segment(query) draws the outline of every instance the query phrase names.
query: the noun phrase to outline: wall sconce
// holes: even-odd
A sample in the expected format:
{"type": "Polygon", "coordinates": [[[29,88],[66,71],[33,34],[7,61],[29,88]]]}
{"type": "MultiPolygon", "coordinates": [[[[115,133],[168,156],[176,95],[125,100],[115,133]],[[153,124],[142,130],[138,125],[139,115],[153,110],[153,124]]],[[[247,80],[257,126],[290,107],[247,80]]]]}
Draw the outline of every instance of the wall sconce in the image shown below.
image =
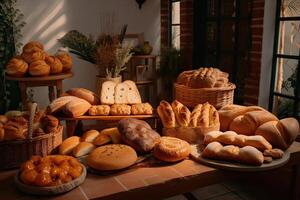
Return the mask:
{"type": "Polygon", "coordinates": [[[136,0],[137,4],[138,2],[139,8],[140,9],[141,9],[143,4],[143,2],[144,4],[146,0],[136,0]]]}

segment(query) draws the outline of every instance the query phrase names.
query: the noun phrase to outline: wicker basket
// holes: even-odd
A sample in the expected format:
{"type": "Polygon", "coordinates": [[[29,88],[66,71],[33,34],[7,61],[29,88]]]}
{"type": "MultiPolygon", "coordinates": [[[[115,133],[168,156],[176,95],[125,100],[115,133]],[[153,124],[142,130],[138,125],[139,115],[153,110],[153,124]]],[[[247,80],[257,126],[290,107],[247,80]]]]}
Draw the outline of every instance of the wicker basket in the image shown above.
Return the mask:
{"type": "Polygon", "coordinates": [[[229,104],[233,104],[234,90],[236,87],[233,83],[229,83],[229,86],[225,88],[202,88],[196,89],[190,88],[184,85],[174,83],[175,97],[175,99],[179,101],[183,104],[189,107],[195,107],[197,104],[202,103],[208,102],[216,108],[218,109],[224,106],[229,104]]]}
{"type": "Polygon", "coordinates": [[[36,137],[32,138],[33,127],[32,129],[34,115],[36,108],[36,104],[33,104],[30,114],[29,125],[29,138],[24,140],[4,141],[0,143],[0,169],[7,169],[19,167],[21,163],[29,159],[33,155],[39,155],[44,156],[49,154],[57,147],[62,143],[63,127],[60,125],[56,132],[54,132],[36,137]]]}

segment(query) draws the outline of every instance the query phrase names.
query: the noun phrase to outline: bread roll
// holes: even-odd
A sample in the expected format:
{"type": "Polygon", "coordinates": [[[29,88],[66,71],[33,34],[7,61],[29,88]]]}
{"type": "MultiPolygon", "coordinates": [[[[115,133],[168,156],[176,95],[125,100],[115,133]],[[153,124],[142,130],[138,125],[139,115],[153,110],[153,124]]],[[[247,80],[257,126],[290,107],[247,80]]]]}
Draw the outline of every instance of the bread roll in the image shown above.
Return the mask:
{"type": "Polygon", "coordinates": [[[5,124],[8,120],[8,118],[4,115],[0,115],[0,123],[5,124]]]}
{"type": "Polygon", "coordinates": [[[88,112],[90,114],[88,115],[95,116],[106,116],[110,114],[110,106],[106,105],[93,105],[95,106],[91,106],[88,112]]]}
{"type": "Polygon", "coordinates": [[[93,142],[93,144],[97,146],[101,146],[103,145],[111,142],[111,137],[109,135],[103,134],[100,133],[95,139],[93,142]]]}
{"type": "Polygon", "coordinates": [[[101,94],[100,101],[101,99],[101,104],[111,105],[115,103],[115,91],[116,83],[115,83],[112,81],[105,81],[102,85],[101,90],[101,94]]]}
{"type": "Polygon", "coordinates": [[[97,147],[93,144],[88,142],[80,142],[73,150],[73,155],[76,157],[80,157],[88,154],[96,148],[97,147]]]}
{"type": "Polygon", "coordinates": [[[212,142],[207,145],[203,151],[201,155],[202,157],[206,158],[219,160],[226,161],[232,161],[241,163],[246,164],[258,166],[262,165],[264,161],[264,157],[262,153],[254,147],[250,146],[246,146],[241,148],[233,145],[223,146],[221,143],[217,142],[212,142]]]}
{"type": "Polygon", "coordinates": [[[273,158],[275,159],[279,159],[283,157],[284,153],[281,149],[276,149],[276,148],[274,149],[268,149],[263,152],[263,155],[268,157],[268,156],[273,158]]]}
{"type": "Polygon", "coordinates": [[[39,51],[43,51],[44,49],[44,48],[43,44],[37,41],[30,41],[32,42],[28,42],[25,46],[24,44],[22,51],[23,49],[23,52],[28,53],[39,51]]]}
{"type": "Polygon", "coordinates": [[[46,56],[45,52],[41,51],[33,51],[29,53],[27,53],[23,52],[21,55],[24,60],[29,64],[30,64],[36,61],[44,61],[46,56]]]}
{"type": "Polygon", "coordinates": [[[63,66],[63,72],[67,72],[71,71],[73,64],[71,56],[66,52],[61,51],[57,53],[56,56],[61,62],[63,66]]]}
{"type": "Polygon", "coordinates": [[[67,155],[71,154],[73,150],[80,142],[80,137],[76,136],[71,136],[73,137],[70,137],[64,140],[60,146],[59,147],[59,154],[66,155],[67,155]]]}
{"type": "Polygon", "coordinates": [[[63,68],[63,66],[60,60],[54,56],[47,56],[45,57],[45,61],[50,67],[50,74],[57,74],[62,72],[63,68]]]}
{"type": "Polygon", "coordinates": [[[25,139],[27,135],[28,127],[21,124],[17,122],[10,121],[3,125],[4,132],[3,139],[4,140],[21,140],[25,139]]]}
{"type": "Polygon", "coordinates": [[[131,113],[131,106],[124,104],[114,104],[111,106],[110,113],[112,115],[117,116],[130,115],[131,113]]]}
{"type": "Polygon", "coordinates": [[[115,98],[114,100],[115,104],[126,104],[130,103],[128,101],[128,91],[129,89],[127,84],[125,83],[118,83],[115,88],[115,98]]]}
{"type": "Polygon", "coordinates": [[[106,135],[110,137],[111,141],[115,144],[120,144],[122,142],[120,133],[119,132],[117,127],[115,127],[111,128],[104,129],[99,133],[102,135],[106,135]]]}
{"type": "Polygon", "coordinates": [[[75,97],[77,98],[72,100],[66,104],[64,109],[64,113],[71,117],[78,117],[83,115],[88,111],[91,106],[92,105],[88,102],[82,99],[75,97]]]}
{"type": "Polygon", "coordinates": [[[2,123],[0,123],[0,142],[4,140],[4,136],[5,132],[4,134],[4,128],[2,123]]]}
{"type": "Polygon", "coordinates": [[[88,130],[90,131],[86,131],[81,137],[81,141],[86,142],[92,142],[96,139],[99,134],[100,133],[96,130],[88,130]]]}
{"type": "Polygon", "coordinates": [[[198,104],[194,109],[191,114],[190,126],[193,127],[210,127],[217,126],[219,129],[220,124],[219,119],[219,115],[217,111],[213,106],[206,102],[205,104],[198,104]]]}
{"type": "Polygon", "coordinates": [[[32,62],[29,66],[29,71],[30,75],[35,76],[45,76],[49,75],[50,71],[50,67],[45,61],[41,60],[39,60],[32,62]]]}
{"type": "Polygon", "coordinates": [[[185,106],[178,101],[176,100],[174,101],[173,101],[171,105],[175,115],[177,122],[179,125],[180,126],[186,127],[188,126],[190,122],[191,114],[190,110],[185,106]]]}
{"type": "Polygon", "coordinates": [[[136,82],[134,82],[130,80],[127,80],[122,83],[126,84],[128,89],[127,94],[127,100],[128,104],[138,104],[142,103],[141,97],[138,89],[135,83],[136,82]]]}
{"type": "Polygon", "coordinates": [[[100,104],[100,98],[93,92],[84,88],[73,88],[65,92],[67,93],[67,94],[78,97],[79,98],[83,99],[87,101],[92,105],[96,105],[100,104]]]}
{"type": "Polygon", "coordinates": [[[135,104],[131,105],[131,114],[134,115],[151,115],[153,113],[153,109],[151,105],[148,103],[137,103],[139,104],[135,104]]]}
{"type": "Polygon", "coordinates": [[[157,111],[160,118],[162,122],[164,127],[167,128],[172,128],[176,126],[176,121],[174,112],[171,106],[168,102],[163,100],[163,102],[162,100],[157,108],[157,111]]]}
{"type": "Polygon", "coordinates": [[[6,74],[10,76],[19,77],[23,77],[28,71],[28,64],[22,59],[16,58],[12,58],[8,63],[6,66],[6,74]]]}
{"type": "Polygon", "coordinates": [[[67,103],[73,100],[76,100],[77,98],[78,97],[68,96],[62,96],[64,97],[60,97],[54,100],[49,104],[47,109],[48,113],[53,114],[51,113],[55,113],[59,111],[63,110],[63,109],[67,103]]]}
{"type": "Polygon", "coordinates": [[[288,148],[293,142],[296,138],[300,130],[299,129],[299,125],[298,121],[294,118],[287,118],[277,121],[270,121],[265,123],[258,127],[255,133],[255,135],[260,135],[264,137],[267,141],[271,143],[274,148],[278,148],[284,150],[288,148]]]}
{"type": "Polygon", "coordinates": [[[91,168],[102,171],[113,170],[117,170],[129,167],[135,163],[137,159],[137,155],[135,151],[130,147],[126,145],[118,144],[110,144],[112,145],[107,145],[99,147],[92,151],[87,158],[87,163],[91,168]]]}
{"type": "Polygon", "coordinates": [[[165,136],[160,138],[160,142],[154,147],[153,154],[157,159],[168,162],[176,162],[184,159],[188,157],[191,151],[189,143],[188,143],[185,141],[177,138],[171,137],[167,137],[165,136]]]}

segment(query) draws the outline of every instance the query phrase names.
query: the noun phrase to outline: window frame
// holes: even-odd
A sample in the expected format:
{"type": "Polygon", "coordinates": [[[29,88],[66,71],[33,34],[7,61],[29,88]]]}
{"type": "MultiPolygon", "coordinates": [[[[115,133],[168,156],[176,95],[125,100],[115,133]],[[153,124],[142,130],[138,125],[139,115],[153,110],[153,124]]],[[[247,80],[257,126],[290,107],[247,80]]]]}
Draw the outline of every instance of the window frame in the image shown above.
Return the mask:
{"type": "MultiPolygon", "coordinates": [[[[173,38],[172,34],[172,30],[173,26],[179,26],[180,28],[181,24],[182,23],[177,24],[173,24],[172,21],[173,21],[172,18],[172,7],[173,3],[180,2],[182,1],[180,0],[168,0],[168,20],[169,18],[168,23],[168,46],[169,48],[173,46],[172,41],[173,43],[172,38],[173,38]]],[[[179,36],[180,38],[180,35],[179,36]]]]}

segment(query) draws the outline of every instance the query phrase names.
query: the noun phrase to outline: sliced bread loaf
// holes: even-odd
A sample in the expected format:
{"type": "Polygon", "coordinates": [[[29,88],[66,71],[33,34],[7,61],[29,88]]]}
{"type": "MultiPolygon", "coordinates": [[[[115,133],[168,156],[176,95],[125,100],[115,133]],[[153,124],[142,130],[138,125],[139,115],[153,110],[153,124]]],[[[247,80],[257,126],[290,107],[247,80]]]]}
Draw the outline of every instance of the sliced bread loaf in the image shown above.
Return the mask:
{"type": "Polygon", "coordinates": [[[107,81],[102,84],[101,95],[101,104],[111,105],[115,103],[115,91],[116,83],[115,83],[112,81],[107,81]]]}
{"type": "Polygon", "coordinates": [[[127,81],[122,82],[128,86],[127,98],[128,104],[135,104],[142,103],[141,97],[138,89],[135,83],[136,82],[134,82],[130,80],[125,80],[127,81]]]}
{"type": "Polygon", "coordinates": [[[123,82],[124,83],[119,83],[115,88],[115,104],[128,104],[128,86],[127,84],[123,82]]]}

